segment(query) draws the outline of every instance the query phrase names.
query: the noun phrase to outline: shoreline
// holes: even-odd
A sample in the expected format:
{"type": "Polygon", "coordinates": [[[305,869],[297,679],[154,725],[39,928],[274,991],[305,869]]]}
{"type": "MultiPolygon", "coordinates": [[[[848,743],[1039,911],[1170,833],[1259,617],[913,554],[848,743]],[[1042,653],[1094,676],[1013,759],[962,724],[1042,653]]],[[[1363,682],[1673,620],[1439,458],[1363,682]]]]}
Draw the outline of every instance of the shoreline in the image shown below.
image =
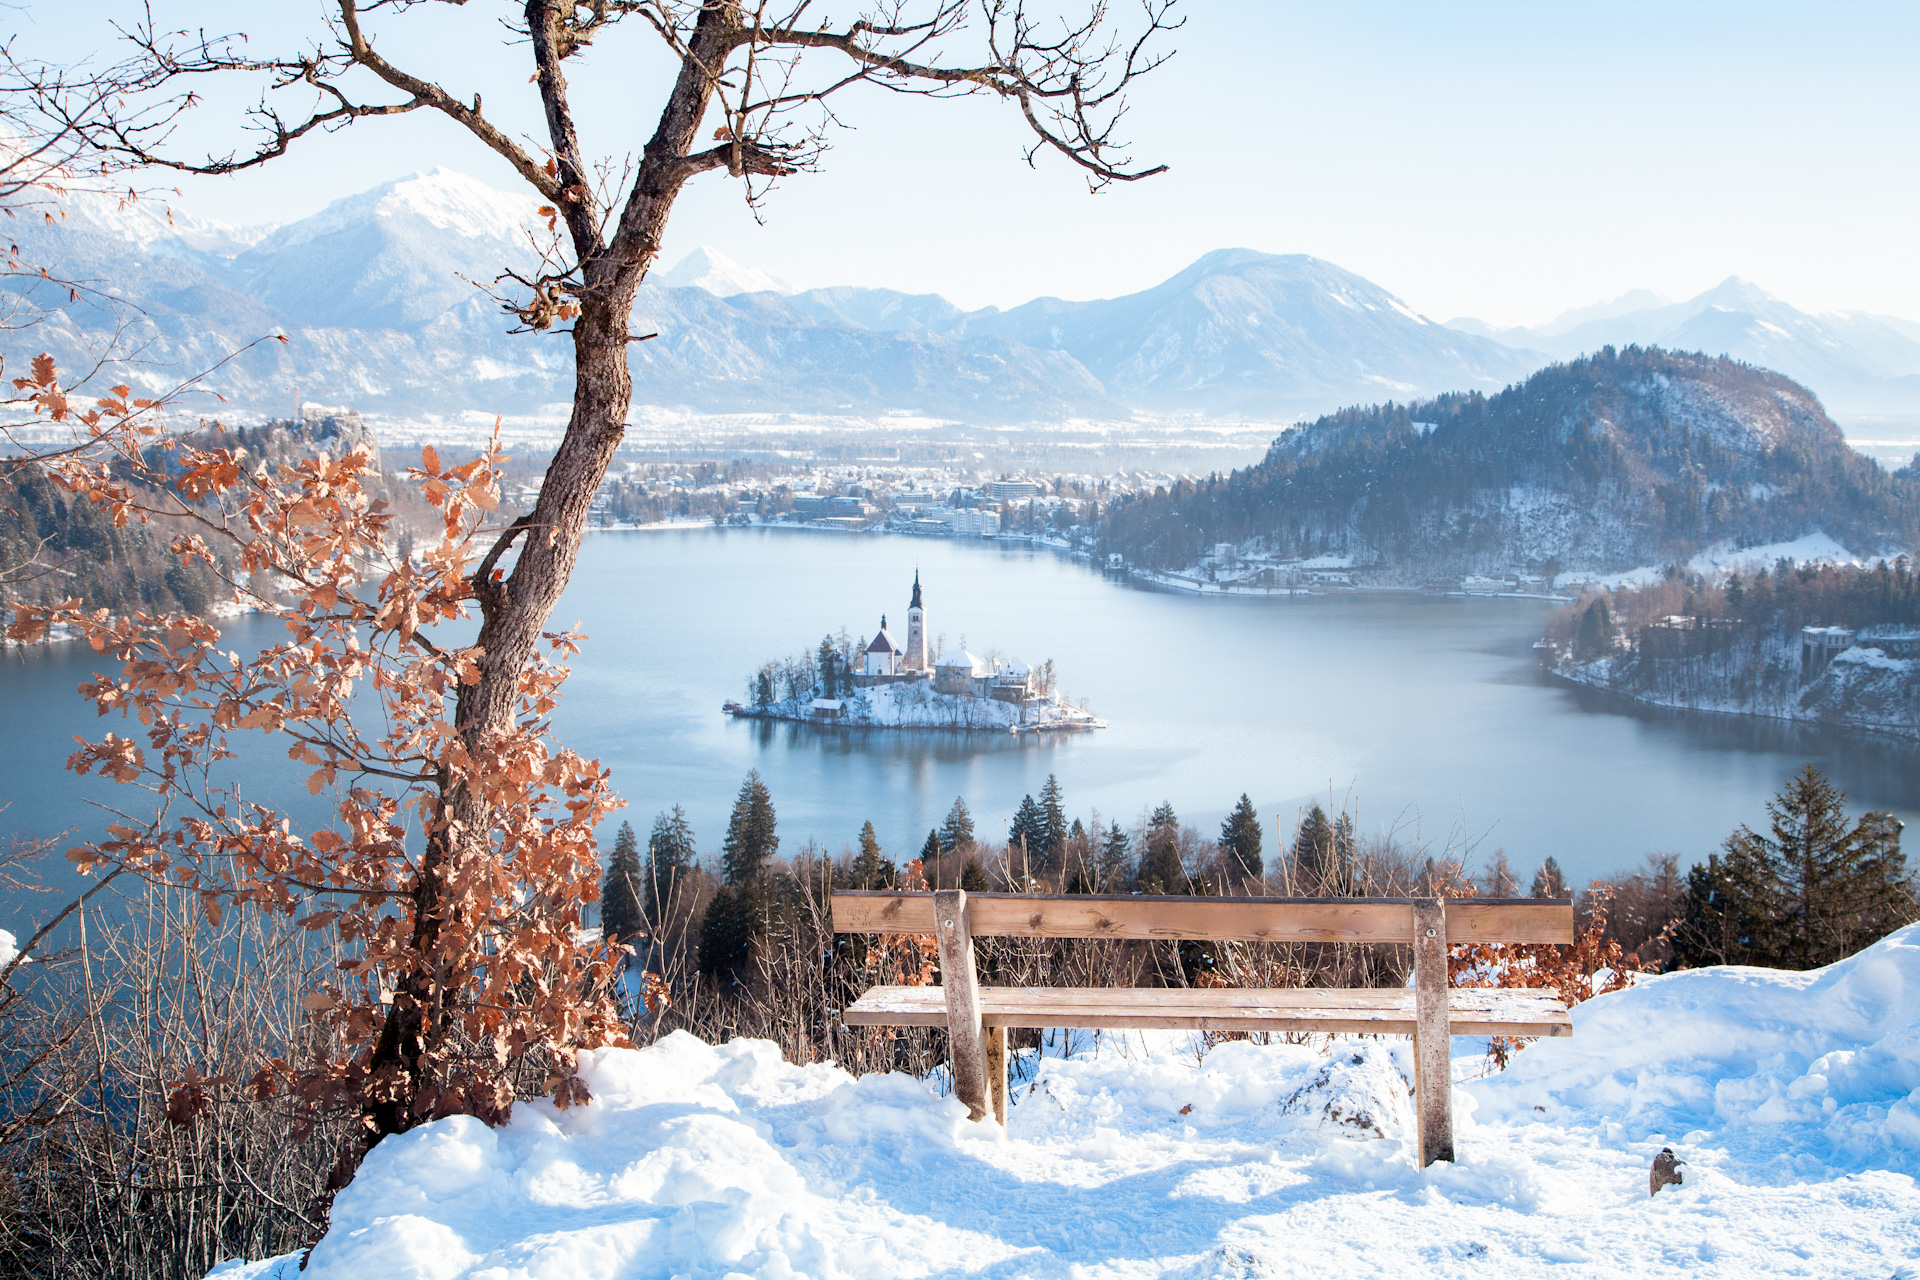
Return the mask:
{"type": "Polygon", "coordinates": [[[1765,721],[1773,724],[1799,726],[1826,731],[1849,730],[1909,744],[1920,745],[1920,726],[1904,726],[1881,721],[1839,720],[1810,716],[1797,716],[1759,710],[1700,705],[1668,700],[1582,679],[1550,664],[1541,663],[1548,677],[1568,687],[1596,693],[1641,707],[1696,716],[1765,721]]]}
{"type": "Polygon", "coordinates": [[[906,722],[896,723],[878,723],[867,721],[824,720],[796,714],[763,711],[749,707],[729,709],[723,707],[723,713],[733,719],[796,724],[818,729],[876,731],[908,730],[991,734],[997,736],[1018,736],[1027,734],[1088,732],[1110,726],[1108,722],[1096,717],[1080,720],[1004,725],[906,722]]]}

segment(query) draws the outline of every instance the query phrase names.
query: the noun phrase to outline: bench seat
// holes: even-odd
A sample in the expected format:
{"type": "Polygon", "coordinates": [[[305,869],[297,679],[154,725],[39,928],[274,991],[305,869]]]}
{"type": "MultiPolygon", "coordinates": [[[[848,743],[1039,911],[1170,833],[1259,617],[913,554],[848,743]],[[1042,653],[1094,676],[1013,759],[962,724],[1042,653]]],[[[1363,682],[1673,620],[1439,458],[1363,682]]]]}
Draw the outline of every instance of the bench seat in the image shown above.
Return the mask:
{"type": "MultiPolygon", "coordinates": [[[[1413,989],[1213,988],[1014,988],[979,986],[981,1025],[990,1028],[1100,1028],[1294,1032],[1412,1035],[1416,1029],[1415,994],[1413,989]]],[[[1448,990],[1448,1030],[1451,1035],[1530,1037],[1571,1036],[1572,1026],[1566,1005],[1549,990],[1507,988],[1453,988],[1448,990]]],[[[870,989],[844,1011],[844,1022],[856,1026],[948,1026],[948,1009],[943,988],[935,986],[883,986],[870,989]]]]}

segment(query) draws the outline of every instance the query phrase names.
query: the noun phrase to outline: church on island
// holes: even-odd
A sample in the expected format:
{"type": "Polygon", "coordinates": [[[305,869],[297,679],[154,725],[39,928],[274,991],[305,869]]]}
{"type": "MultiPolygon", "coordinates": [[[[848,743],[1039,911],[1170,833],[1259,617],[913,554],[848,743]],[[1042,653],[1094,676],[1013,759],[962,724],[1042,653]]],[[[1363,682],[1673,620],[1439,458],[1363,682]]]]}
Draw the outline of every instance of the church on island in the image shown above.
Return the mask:
{"type": "Polygon", "coordinates": [[[929,664],[925,608],[919,575],[916,570],[908,612],[906,643],[903,647],[890,630],[883,613],[879,629],[856,658],[849,682],[857,688],[930,679],[935,692],[958,697],[986,698],[1018,705],[1040,697],[1032,669],[1028,664],[1003,662],[987,663],[961,648],[952,649],[929,664]]]}
{"type": "Polygon", "coordinates": [[[877,633],[857,644],[823,642],[817,659],[786,664],[784,670],[802,674],[784,677],[786,697],[777,696],[774,677],[781,664],[769,664],[750,683],[754,690],[751,703],[728,702],[722,709],[736,716],[855,727],[974,729],[1014,733],[1102,728],[1106,723],[1059,697],[1052,688],[1051,662],[1038,670],[1025,663],[981,659],[959,646],[933,658],[929,651],[928,620],[920,577],[916,570],[908,609],[904,643],[891,629],[883,613],[877,633]]]}

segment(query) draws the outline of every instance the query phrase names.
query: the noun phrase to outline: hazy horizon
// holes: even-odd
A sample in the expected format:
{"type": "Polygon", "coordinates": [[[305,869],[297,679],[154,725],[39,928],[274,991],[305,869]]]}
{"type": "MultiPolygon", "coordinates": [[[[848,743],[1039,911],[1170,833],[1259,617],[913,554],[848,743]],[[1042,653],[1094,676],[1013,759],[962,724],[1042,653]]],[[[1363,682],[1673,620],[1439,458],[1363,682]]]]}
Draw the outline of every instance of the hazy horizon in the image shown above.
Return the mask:
{"type": "MultiPolygon", "coordinates": [[[[1174,59],[1143,86],[1128,122],[1139,159],[1173,166],[1169,174],[1092,197],[1065,164],[1025,165],[1015,113],[991,101],[932,102],[875,92],[852,98],[823,173],[789,180],[757,226],[729,182],[712,174],[690,185],[676,210],[663,260],[671,264],[702,243],[796,285],[861,284],[940,294],[969,309],[1045,297],[1110,297],[1154,285],[1214,246],[1310,254],[1382,283],[1430,318],[1474,317],[1496,326],[1528,325],[1641,288],[1686,299],[1736,274],[1811,312],[1859,311],[1920,318],[1920,244],[1908,233],[1920,203],[1920,86],[1903,66],[1920,33],[1920,9],[1884,3],[1805,9],[1782,5],[1341,5],[1220,3],[1191,7],[1174,59]]],[[[455,129],[422,113],[305,140],[289,156],[243,178],[186,181],[178,206],[198,216],[241,222],[296,220],[341,194],[443,163],[505,188],[517,181],[504,164],[455,129]]],[[[375,35],[391,55],[444,77],[457,93],[486,88],[489,112],[517,131],[533,126],[531,91],[515,94],[525,55],[467,9],[386,19],[375,35]]],[[[574,79],[595,149],[637,148],[658,110],[663,60],[637,25],[602,37],[574,79]]],[[[155,5],[159,22],[247,32],[255,52],[292,48],[319,29],[317,4],[275,8],[206,1],[155,5]]],[[[14,22],[24,53],[107,50],[106,22],[134,11],[130,0],[73,8],[28,0],[14,22]]],[[[241,100],[216,87],[191,138],[231,147],[241,100]]]]}

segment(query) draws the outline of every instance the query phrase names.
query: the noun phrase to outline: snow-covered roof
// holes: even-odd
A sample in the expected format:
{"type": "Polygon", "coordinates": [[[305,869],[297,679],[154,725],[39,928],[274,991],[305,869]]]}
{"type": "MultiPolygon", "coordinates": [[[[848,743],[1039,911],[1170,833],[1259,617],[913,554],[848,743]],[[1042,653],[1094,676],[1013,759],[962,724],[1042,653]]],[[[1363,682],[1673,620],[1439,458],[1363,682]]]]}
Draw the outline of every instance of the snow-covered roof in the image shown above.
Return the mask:
{"type": "Polygon", "coordinates": [[[879,630],[867,647],[867,652],[874,652],[889,653],[898,651],[897,646],[886,629],[879,630]]]}
{"type": "Polygon", "coordinates": [[[964,667],[970,672],[979,669],[979,660],[970,653],[962,649],[950,650],[935,663],[936,667],[950,668],[955,667],[964,667]]]}
{"type": "Polygon", "coordinates": [[[841,699],[818,698],[811,701],[811,708],[815,710],[830,711],[843,710],[845,705],[841,699]]]}
{"type": "Polygon", "coordinates": [[[1031,674],[1028,664],[1017,662],[1009,662],[1002,665],[999,671],[999,675],[1015,678],[1023,678],[1031,674]]]}

